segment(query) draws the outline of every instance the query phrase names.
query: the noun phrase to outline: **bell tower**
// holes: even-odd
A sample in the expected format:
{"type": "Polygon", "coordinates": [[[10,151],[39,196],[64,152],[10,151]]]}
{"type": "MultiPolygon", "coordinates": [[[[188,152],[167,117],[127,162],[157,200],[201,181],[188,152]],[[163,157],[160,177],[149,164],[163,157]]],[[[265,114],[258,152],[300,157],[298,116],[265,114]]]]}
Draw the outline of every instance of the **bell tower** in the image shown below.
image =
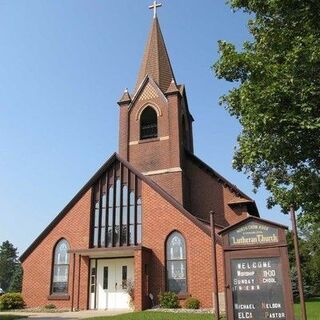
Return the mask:
{"type": "Polygon", "coordinates": [[[135,88],[131,94],[126,89],[118,103],[120,108],[119,139],[119,155],[129,162],[137,169],[152,179],[182,204],[185,204],[187,183],[184,173],[184,164],[185,150],[193,153],[192,117],[189,111],[184,85],[177,85],[157,16],[157,8],[162,5],[155,2],[149,7],[154,11],[151,27],[137,79],[135,88]]]}

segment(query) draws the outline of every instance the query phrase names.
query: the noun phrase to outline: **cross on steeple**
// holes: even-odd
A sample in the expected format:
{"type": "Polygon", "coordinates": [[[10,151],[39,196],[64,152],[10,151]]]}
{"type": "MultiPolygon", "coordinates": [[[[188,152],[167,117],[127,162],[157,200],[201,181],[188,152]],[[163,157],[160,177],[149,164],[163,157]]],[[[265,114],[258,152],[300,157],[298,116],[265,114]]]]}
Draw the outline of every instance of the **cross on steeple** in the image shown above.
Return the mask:
{"type": "Polygon", "coordinates": [[[157,1],[155,0],[152,5],[149,6],[149,9],[153,9],[153,18],[155,19],[157,16],[157,8],[162,6],[162,5],[161,3],[157,3],[157,1]]]}

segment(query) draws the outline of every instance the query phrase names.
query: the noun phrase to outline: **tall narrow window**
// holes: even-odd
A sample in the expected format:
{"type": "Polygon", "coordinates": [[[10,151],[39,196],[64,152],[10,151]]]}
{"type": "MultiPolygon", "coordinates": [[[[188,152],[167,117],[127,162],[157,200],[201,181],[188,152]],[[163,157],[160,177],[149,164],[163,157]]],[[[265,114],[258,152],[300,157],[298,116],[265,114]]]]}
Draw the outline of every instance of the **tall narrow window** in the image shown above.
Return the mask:
{"type": "Polygon", "coordinates": [[[137,219],[136,223],[137,229],[137,237],[136,241],[138,245],[139,244],[141,243],[142,223],[142,213],[141,202],[141,198],[138,198],[136,204],[137,202],[137,219]]]}
{"type": "Polygon", "coordinates": [[[108,247],[111,247],[112,245],[113,224],[113,199],[114,195],[113,191],[113,187],[110,187],[108,193],[109,191],[109,197],[108,195],[109,200],[108,207],[108,222],[107,237],[107,241],[106,243],[108,247]]]}
{"type": "Polygon", "coordinates": [[[117,162],[107,170],[103,172],[92,188],[92,216],[90,240],[91,240],[90,247],[115,247],[136,245],[141,243],[142,222],[142,213],[141,180],[138,178],[126,167],[117,162]]]}
{"type": "Polygon", "coordinates": [[[140,122],[140,139],[144,139],[155,138],[158,136],[157,119],[157,114],[155,110],[152,107],[148,106],[149,107],[145,108],[141,115],[140,122]]]}
{"type": "Polygon", "coordinates": [[[127,266],[122,266],[122,289],[127,289],[127,266]]]}
{"type": "Polygon", "coordinates": [[[173,232],[167,240],[166,247],[166,253],[167,261],[166,265],[167,271],[167,290],[178,293],[186,293],[187,289],[186,268],[187,270],[186,259],[186,250],[185,241],[182,235],[178,232],[173,232]]]}
{"type": "Polygon", "coordinates": [[[91,272],[91,277],[90,288],[90,292],[93,293],[95,292],[96,276],[96,268],[94,267],[92,267],[91,272]]]}
{"type": "Polygon", "coordinates": [[[104,274],[103,277],[103,289],[108,289],[108,272],[109,274],[108,269],[108,267],[104,267],[103,274],[104,274]]]}
{"type": "Polygon", "coordinates": [[[68,294],[68,282],[69,260],[69,253],[68,255],[69,245],[65,239],[61,239],[57,244],[54,251],[54,260],[53,271],[51,291],[52,294],[68,294]]]}

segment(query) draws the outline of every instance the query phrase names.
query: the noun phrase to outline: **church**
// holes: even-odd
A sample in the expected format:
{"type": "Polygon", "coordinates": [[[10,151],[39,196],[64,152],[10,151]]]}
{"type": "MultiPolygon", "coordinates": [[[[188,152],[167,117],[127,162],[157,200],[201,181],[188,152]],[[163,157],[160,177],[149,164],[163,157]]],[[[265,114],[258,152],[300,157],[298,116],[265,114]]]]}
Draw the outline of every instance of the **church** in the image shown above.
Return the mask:
{"type": "MultiPolygon", "coordinates": [[[[185,86],[176,82],[174,74],[156,13],[158,5],[155,1],[152,7],[154,14],[135,88],[131,91],[126,90],[118,102],[119,110],[119,153],[114,153],[35,240],[21,256],[24,273],[23,286],[23,297],[28,308],[53,304],[59,308],[67,308],[72,310],[87,309],[125,309],[144,310],[158,304],[159,292],[171,291],[176,293],[182,307],[189,296],[199,299],[202,308],[213,308],[213,260],[209,211],[215,211],[215,233],[250,216],[260,216],[253,200],[194,154],[192,125],[194,120],[189,109],[185,86]]],[[[219,300],[223,310],[225,298],[223,250],[218,235],[216,244],[219,300]]]]}

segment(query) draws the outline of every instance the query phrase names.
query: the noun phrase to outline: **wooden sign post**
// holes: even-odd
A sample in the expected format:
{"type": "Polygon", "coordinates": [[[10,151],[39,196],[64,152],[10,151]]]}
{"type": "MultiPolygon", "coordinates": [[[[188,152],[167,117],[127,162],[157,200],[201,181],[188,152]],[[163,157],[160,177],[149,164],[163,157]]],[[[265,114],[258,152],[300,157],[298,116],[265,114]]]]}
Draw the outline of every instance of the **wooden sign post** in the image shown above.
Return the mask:
{"type": "Polygon", "coordinates": [[[255,319],[253,320],[274,319],[294,320],[293,305],[293,301],[289,271],[289,264],[285,231],[286,227],[275,223],[251,216],[238,223],[228,227],[218,233],[222,236],[225,261],[226,298],[227,306],[227,319],[232,320],[255,319]]]}

